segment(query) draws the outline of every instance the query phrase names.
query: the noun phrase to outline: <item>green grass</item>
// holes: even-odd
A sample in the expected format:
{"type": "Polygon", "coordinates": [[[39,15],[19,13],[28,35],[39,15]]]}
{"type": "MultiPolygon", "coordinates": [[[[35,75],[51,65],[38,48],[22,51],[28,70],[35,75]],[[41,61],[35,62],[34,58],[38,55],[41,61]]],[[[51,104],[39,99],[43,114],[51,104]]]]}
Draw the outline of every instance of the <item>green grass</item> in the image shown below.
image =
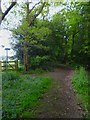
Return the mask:
{"type": "Polygon", "coordinates": [[[76,70],[72,79],[72,83],[75,90],[77,94],[77,98],[81,101],[87,113],[88,113],[89,103],[89,99],[90,99],[88,94],[90,90],[89,85],[90,81],[89,83],[89,79],[88,76],[84,68],[82,67],[80,67],[80,68],[76,70]]]}
{"type": "Polygon", "coordinates": [[[27,72],[24,71],[24,69],[20,68],[18,70],[19,73],[24,74],[44,74],[48,72],[49,71],[44,70],[41,68],[31,69],[27,72]]]}
{"type": "Polygon", "coordinates": [[[46,71],[40,68],[35,68],[37,69],[33,70],[32,69],[28,72],[31,74],[42,74],[46,73],[46,71]]]}
{"type": "Polygon", "coordinates": [[[14,80],[19,79],[20,74],[18,73],[20,72],[13,71],[9,71],[7,72],[3,72],[2,75],[2,79],[4,80],[8,79],[9,80],[14,80]]]}
{"type": "Polygon", "coordinates": [[[21,116],[24,116],[25,117],[24,113],[29,109],[29,117],[32,117],[33,115],[33,111],[32,113],[33,108],[35,108],[38,104],[38,102],[40,98],[43,94],[44,93],[49,89],[52,82],[51,78],[49,77],[40,76],[36,77],[33,77],[29,75],[24,75],[22,76],[17,79],[16,80],[15,75],[13,80],[10,80],[4,79],[6,77],[3,77],[3,82],[2,85],[3,89],[2,96],[3,102],[2,100],[3,114],[3,120],[11,119],[13,118],[17,118],[21,116]]]}

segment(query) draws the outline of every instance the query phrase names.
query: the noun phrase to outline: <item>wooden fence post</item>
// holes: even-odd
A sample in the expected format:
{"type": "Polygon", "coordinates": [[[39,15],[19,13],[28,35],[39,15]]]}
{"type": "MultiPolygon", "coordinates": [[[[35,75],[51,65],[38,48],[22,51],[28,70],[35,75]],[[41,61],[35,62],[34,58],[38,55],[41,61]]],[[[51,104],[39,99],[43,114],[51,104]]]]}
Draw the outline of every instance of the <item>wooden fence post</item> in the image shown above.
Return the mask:
{"type": "Polygon", "coordinates": [[[15,63],[15,69],[18,70],[18,60],[16,60],[15,63]]]}

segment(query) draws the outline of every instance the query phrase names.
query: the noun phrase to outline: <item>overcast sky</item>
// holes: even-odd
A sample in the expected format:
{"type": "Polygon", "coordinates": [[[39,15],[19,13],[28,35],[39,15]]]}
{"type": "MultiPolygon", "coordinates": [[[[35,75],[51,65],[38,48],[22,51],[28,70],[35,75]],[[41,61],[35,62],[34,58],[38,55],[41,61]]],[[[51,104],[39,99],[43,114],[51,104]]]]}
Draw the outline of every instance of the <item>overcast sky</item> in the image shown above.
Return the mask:
{"type": "MultiPolygon", "coordinates": [[[[5,47],[6,48],[11,48],[10,43],[11,42],[10,37],[10,32],[6,30],[0,30],[0,56],[7,56],[6,55],[5,47]],[[4,47],[2,47],[3,44],[4,47]]],[[[14,54],[13,50],[11,49],[9,52],[9,56],[13,56],[14,54]]],[[[0,58],[1,61],[1,57],[0,58]]]]}

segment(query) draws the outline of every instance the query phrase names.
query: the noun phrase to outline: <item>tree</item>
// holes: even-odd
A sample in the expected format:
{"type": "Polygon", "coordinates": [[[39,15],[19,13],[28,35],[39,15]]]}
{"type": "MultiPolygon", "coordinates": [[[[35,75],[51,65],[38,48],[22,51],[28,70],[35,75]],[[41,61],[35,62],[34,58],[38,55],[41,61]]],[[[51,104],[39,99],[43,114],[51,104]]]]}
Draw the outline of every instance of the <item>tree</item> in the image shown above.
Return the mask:
{"type": "Polygon", "coordinates": [[[62,63],[66,63],[67,57],[66,58],[67,54],[67,38],[66,27],[67,27],[65,23],[66,19],[65,15],[64,14],[64,10],[63,10],[59,12],[53,16],[51,22],[52,36],[52,41],[51,39],[52,43],[51,46],[52,50],[52,54],[54,55],[52,55],[54,59],[57,59],[55,60],[62,63]]]}
{"type": "MultiPolygon", "coordinates": [[[[22,24],[18,26],[18,27],[16,30],[17,33],[16,34],[20,41],[19,40],[19,44],[23,44],[23,54],[25,51],[26,61],[31,60],[31,65],[32,64],[36,62],[41,64],[41,61],[48,60],[55,62],[58,61],[58,63],[65,63],[63,64],[70,63],[80,64],[83,65],[90,64],[89,62],[90,50],[90,44],[89,37],[90,37],[89,33],[90,25],[89,21],[90,17],[89,14],[90,6],[89,8],[90,3],[84,4],[71,2],[70,4],[65,4],[65,8],[64,8],[56,14],[53,16],[51,20],[45,20],[45,16],[43,20],[37,19],[38,14],[43,13],[44,8],[48,6],[47,3],[43,3],[42,2],[35,4],[35,5],[30,11],[29,4],[26,4],[26,13],[24,17],[23,18],[22,24]],[[24,42],[20,42],[21,40],[24,42]],[[46,33],[47,37],[45,35],[46,33]],[[39,5],[40,3],[40,7],[39,5]],[[45,56],[46,54],[46,58],[45,56]]],[[[30,62],[25,62],[29,68],[29,66],[28,63],[30,63],[30,62]]]]}
{"type": "MultiPolygon", "coordinates": [[[[90,18],[89,14],[90,8],[90,2],[86,3],[80,4],[82,3],[76,3],[72,2],[68,5],[69,4],[65,4],[65,9],[61,9],[63,10],[57,13],[59,14],[55,14],[53,19],[52,20],[53,25],[52,26],[53,35],[52,41],[53,39],[53,48],[55,49],[52,49],[54,54],[54,58],[61,58],[64,64],[66,62],[64,61],[71,63],[80,64],[86,66],[86,64],[90,64],[89,62],[90,50],[90,42],[89,38],[90,32],[89,34],[90,18]],[[62,30],[62,34],[61,32],[62,30]]],[[[60,59],[57,60],[61,61],[60,59]]]]}
{"type": "Polygon", "coordinates": [[[78,64],[86,66],[86,64],[90,64],[89,61],[89,52],[90,54],[89,50],[90,52],[89,48],[90,50],[89,45],[89,28],[90,24],[89,20],[90,18],[89,14],[90,8],[90,4],[89,2],[85,3],[73,3],[73,1],[66,10],[66,14],[65,12],[66,18],[67,32],[68,40],[68,44],[69,46],[68,51],[69,63],[71,60],[71,64],[72,63],[78,64]]]}
{"type": "MultiPolygon", "coordinates": [[[[49,5],[45,2],[39,2],[34,5],[30,10],[29,6],[29,2],[27,2],[26,5],[25,9],[24,7],[26,13],[24,17],[23,16],[22,24],[18,26],[19,27],[15,30],[17,35],[21,36],[19,37],[24,36],[22,37],[23,43],[23,52],[24,58],[23,56],[24,61],[24,65],[25,71],[28,71],[30,67],[29,65],[28,50],[29,50],[28,47],[29,43],[31,46],[30,41],[32,41],[32,34],[34,33],[31,34],[33,27],[34,23],[36,19],[40,14],[43,10],[43,8],[48,6],[49,5]]],[[[36,30],[38,29],[36,28],[35,28],[36,30]]],[[[37,33],[39,32],[38,30],[37,33]]]]}
{"type": "MultiPolygon", "coordinates": [[[[34,22],[37,17],[42,11],[45,5],[45,1],[44,3],[41,2],[36,3],[32,8],[32,9],[29,9],[29,2],[27,2],[26,5],[26,19],[27,23],[25,24],[26,26],[25,27],[27,26],[27,29],[29,29],[30,31],[30,27],[32,27],[34,23],[34,22]],[[36,9],[35,11],[34,8],[35,10],[36,5],[40,4],[41,3],[41,6],[38,6],[38,10],[36,7],[37,11],[36,13],[36,9]],[[32,12],[34,9],[34,14],[32,12]],[[31,16],[30,17],[30,15],[31,15],[31,16]],[[27,24],[28,25],[26,25],[26,24],[27,24]],[[29,28],[28,28],[28,27],[29,27],[29,28]]],[[[24,63],[25,71],[28,71],[29,69],[29,61],[28,58],[29,60],[28,55],[28,46],[27,48],[28,41],[28,37],[25,37],[24,40],[24,63]]],[[[25,31],[26,29],[24,29],[24,26],[23,28],[25,31]]],[[[27,33],[26,32],[26,34],[27,34],[27,33]]]]}
{"type": "MultiPolygon", "coordinates": [[[[33,25],[35,20],[43,10],[43,8],[48,6],[48,3],[47,2],[37,1],[37,3],[35,3],[32,7],[31,9],[30,6],[31,3],[27,0],[27,2],[23,4],[23,8],[25,13],[23,16],[23,20],[22,20],[29,29],[30,31],[30,29],[33,25]]],[[[4,13],[2,11],[1,4],[1,0],[0,1],[0,25],[1,23],[4,19],[5,17],[14,6],[16,5],[17,1],[18,0],[16,0],[10,4],[10,6],[6,9],[4,13]]],[[[27,38],[26,37],[23,43],[24,43],[24,61],[25,71],[28,71],[29,67],[28,62],[28,56],[27,41],[29,40],[25,40],[29,38],[27,38]]],[[[26,28],[25,25],[24,27],[26,28]]]]}
{"type": "MultiPolygon", "coordinates": [[[[2,7],[1,7],[2,0],[0,0],[0,25],[1,23],[10,11],[17,4],[17,0],[15,0],[14,1],[12,0],[11,4],[9,6],[8,8],[6,8],[6,10],[4,12],[2,12],[2,7]]],[[[27,4],[28,12],[30,14],[34,9],[36,6],[39,5],[40,3],[43,3],[42,7],[41,7],[40,11],[38,12],[37,14],[35,14],[32,19],[32,23],[36,17],[42,12],[42,10],[46,2],[42,2],[42,0],[38,2],[38,0],[37,0],[37,3],[30,9],[29,6],[31,2],[29,2],[28,0],[27,1],[26,3],[27,4]],[[40,13],[39,12],[40,12],[40,13]]],[[[31,22],[30,24],[32,24],[31,22]]],[[[23,5],[24,6],[24,5],[23,5]]]]}
{"type": "Polygon", "coordinates": [[[14,50],[18,51],[16,53],[18,57],[19,55],[20,60],[24,63],[25,62],[24,59],[25,55],[24,55],[27,51],[28,59],[28,66],[30,70],[30,66],[39,66],[41,63],[42,61],[42,65],[45,58],[46,60],[47,58],[49,49],[48,45],[48,41],[49,41],[48,37],[51,33],[51,31],[48,26],[48,24],[49,22],[45,20],[45,21],[38,19],[36,19],[33,26],[30,29],[27,24],[27,22],[26,24],[24,20],[24,22],[21,26],[17,26],[19,27],[14,31],[13,32],[13,37],[17,39],[17,43],[14,44],[14,50]],[[21,60],[22,58],[22,52],[23,54],[23,61],[21,60]],[[26,49],[25,47],[24,43],[25,44],[26,42],[26,49]]]}

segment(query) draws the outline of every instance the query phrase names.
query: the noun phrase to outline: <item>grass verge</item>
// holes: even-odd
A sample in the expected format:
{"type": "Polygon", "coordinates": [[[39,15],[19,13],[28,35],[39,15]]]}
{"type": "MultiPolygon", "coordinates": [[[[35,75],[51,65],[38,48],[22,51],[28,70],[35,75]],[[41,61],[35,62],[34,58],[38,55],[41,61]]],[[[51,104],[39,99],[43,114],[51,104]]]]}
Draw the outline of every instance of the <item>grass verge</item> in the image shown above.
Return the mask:
{"type": "Polygon", "coordinates": [[[81,66],[78,70],[77,68],[72,78],[72,82],[73,86],[74,89],[77,94],[77,99],[79,99],[80,103],[81,101],[86,111],[87,115],[88,118],[89,113],[88,115],[89,105],[89,101],[90,97],[89,94],[90,90],[89,85],[90,84],[88,76],[84,68],[82,67],[81,66]]]}
{"type": "MultiPolygon", "coordinates": [[[[18,79],[15,78],[15,76],[18,76],[16,75],[15,74],[14,79],[12,80],[3,79],[2,88],[3,88],[2,97],[3,101],[2,102],[3,120],[12,119],[18,118],[17,119],[23,116],[23,114],[21,114],[28,110],[29,108],[29,117],[32,117],[33,116],[32,109],[36,107],[38,104],[38,102],[40,98],[43,94],[44,93],[49,89],[52,82],[52,79],[49,77],[41,76],[35,77],[28,75],[24,75],[18,79]]],[[[5,78],[4,76],[3,78],[5,78]]],[[[25,115],[24,116],[25,118],[25,115]]]]}

